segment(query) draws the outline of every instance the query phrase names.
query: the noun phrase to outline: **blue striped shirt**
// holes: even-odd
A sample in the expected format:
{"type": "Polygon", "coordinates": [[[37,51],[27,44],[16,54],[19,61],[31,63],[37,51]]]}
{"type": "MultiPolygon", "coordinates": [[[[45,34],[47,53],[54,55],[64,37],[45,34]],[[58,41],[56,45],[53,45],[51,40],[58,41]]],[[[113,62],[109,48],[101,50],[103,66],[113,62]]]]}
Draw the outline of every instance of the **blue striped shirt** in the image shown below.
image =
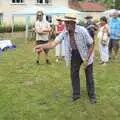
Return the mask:
{"type": "MultiPolygon", "coordinates": [[[[76,25],[75,28],[74,36],[75,38],[75,42],[77,46],[77,48],[81,56],[81,57],[83,60],[84,62],[84,59],[88,57],[88,50],[91,45],[93,42],[93,40],[86,29],[87,28],[81,27],[83,26],[76,25]]],[[[70,61],[71,59],[71,53],[72,49],[70,44],[70,40],[68,31],[65,29],[56,37],[55,41],[57,41],[62,42],[64,39],[65,47],[65,59],[66,61],[70,61]]],[[[93,54],[92,54],[89,59],[88,61],[88,65],[91,64],[92,64],[93,60],[93,54]]]]}

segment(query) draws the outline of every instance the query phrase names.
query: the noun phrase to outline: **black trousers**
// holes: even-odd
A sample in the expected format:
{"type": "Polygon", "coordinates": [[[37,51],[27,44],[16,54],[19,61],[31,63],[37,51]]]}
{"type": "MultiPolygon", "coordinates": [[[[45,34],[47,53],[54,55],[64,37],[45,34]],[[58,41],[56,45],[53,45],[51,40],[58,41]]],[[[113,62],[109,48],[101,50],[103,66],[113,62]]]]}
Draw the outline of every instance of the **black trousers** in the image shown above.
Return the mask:
{"type": "MultiPolygon", "coordinates": [[[[80,79],[79,75],[80,67],[83,62],[83,61],[78,51],[79,50],[72,50],[71,65],[71,71],[70,69],[72,84],[73,94],[73,98],[79,97],[80,95],[80,79]]],[[[95,98],[96,95],[95,94],[94,82],[93,77],[93,64],[90,65],[86,67],[88,68],[85,69],[86,83],[86,85],[89,99],[90,98],[95,98]]]]}

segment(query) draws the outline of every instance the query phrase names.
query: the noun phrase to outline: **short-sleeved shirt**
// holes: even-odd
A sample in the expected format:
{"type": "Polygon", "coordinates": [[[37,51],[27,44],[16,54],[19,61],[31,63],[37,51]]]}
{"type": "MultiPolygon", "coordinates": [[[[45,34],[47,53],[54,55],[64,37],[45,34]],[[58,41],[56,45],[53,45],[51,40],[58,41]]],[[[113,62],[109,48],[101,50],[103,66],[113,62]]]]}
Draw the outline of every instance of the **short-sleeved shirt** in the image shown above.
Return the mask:
{"type": "MultiPolygon", "coordinates": [[[[44,21],[39,21],[37,20],[35,24],[35,29],[38,30],[47,28],[50,29],[50,26],[48,22],[43,20],[44,21]]],[[[41,34],[36,33],[36,41],[42,40],[43,41],[48,41],[49,40],[48,36],[49,38],[49,33],[44,35],[39,35],[41,34]]]]}
{"type": "Polygon", "coordinates": [[[108,24],[110,28],[110,38],[114,40],[119,40],[120,38],[119,33],[120,35],[120,19],[118,18],[115,19],[111,18],[108,23],[108,24]]]}
{"type": "MultiPolygon", "coordinates": [[[[75,27],[74,37],[75,35],[75,42],[78,50],[83,60],[85,60],[83,59],[89,56],[88,54],[88,50],[91,44],[93,44],[93,40],[91,36],[90,36],[88,32],[84,27],[77,25],[75,27]]],[[[65,47],[65,56],[67,56],[71,57],[71,55],[67,55],[72,53],[70,52],[72,49],[71,45],[70,44],[70,40],[69,35],[67,30],[66,29],[60,33],[56,38],[55,41],[58,42],[62,42],[64,39],[65,47]]],[[[93,61],[93,54],[92,54],[89,59],[88,64],[91,64],[93,61]]]]}
{"type": "Polygon", "coordinates": [[[94,27],[98,26],[92,21],[90,21],[86,23],[85,26],[85,27],[88,31],[92,38],[94,38],[95,32],[97,29],[94,27]]]}

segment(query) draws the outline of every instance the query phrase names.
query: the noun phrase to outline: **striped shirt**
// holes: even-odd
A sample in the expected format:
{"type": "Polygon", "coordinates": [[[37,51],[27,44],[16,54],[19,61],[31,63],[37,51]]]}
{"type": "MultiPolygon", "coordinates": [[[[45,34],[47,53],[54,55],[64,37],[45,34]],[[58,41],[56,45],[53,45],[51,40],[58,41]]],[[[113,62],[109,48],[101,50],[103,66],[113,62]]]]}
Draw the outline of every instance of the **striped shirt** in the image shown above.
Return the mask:
{"type": "MultiPolygon", "coordinates": [[[[88,50],[91,45],[92,43],[93,45],[93,40],[86,29],[84,27],[77,25],[76,24],[75,29],[74,36],[76,45],[79,52],[81,56],[81,57],[83,60],[89,56],[88,54],[88,50]]],[[[65,29],[56,37],[55,41],[57,41],[62,42],[64,39],[65,47],[65,60],[68,65],[68,61],[69,63],[71,59],[71,54],[72,48],[70,43],[70,39],[68,31],[65,29]]],[[[88,64],[88,65],[93,63],[93,54],[89,57],[88,64]]]]}

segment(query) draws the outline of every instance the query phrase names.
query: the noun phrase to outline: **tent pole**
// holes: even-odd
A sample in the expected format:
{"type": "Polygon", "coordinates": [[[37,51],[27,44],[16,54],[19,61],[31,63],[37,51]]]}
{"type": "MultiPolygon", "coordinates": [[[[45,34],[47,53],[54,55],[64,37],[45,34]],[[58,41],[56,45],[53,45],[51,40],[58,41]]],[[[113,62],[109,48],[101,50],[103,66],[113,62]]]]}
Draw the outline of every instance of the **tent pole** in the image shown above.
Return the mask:
{"type": "Polygon", "coordinates": [[[28,37],[28,30],[29,24],[28,26],[29,22],[29,16],[26,16],[25,19],[26,19],[25,22],[25,38],[27,41],[28,37]]]}
{"type": "Polygon", "coordinates": [[[14,15],[12,15],[12,34],[14,30],[14,15]]]}

